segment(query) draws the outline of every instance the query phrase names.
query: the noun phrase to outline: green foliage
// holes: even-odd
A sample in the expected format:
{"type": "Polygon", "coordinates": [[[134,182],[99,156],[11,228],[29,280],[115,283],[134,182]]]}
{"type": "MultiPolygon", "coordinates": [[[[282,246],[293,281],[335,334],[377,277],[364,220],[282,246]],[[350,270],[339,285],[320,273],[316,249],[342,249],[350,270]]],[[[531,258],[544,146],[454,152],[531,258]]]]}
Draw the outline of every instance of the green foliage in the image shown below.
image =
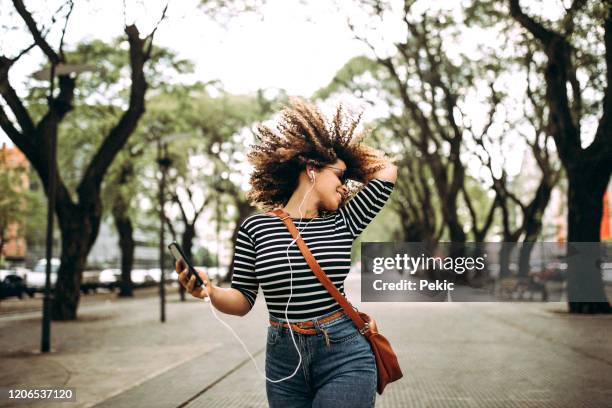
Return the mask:
{"type": "Polygon", "coordinates": [[[198,247],[194,253],[194,264],[201,266],[216,266],[216,255],[208,250],[207,248],[203,247],[198,247]]]}
{"type": "Polygon", "coordinates": [[[334,93],[346,89],[351,89],[351,91],[357,93],[364,92],[370,85],[359,80],[367,74],[379,80],[381,79],[381,66],[374,60],[365,56],[356,56],[346,62],[336,74],[330,83],[326,86],[316,91],[312,98],[319,99],[325,99],[334,93]]]}
{"type": "MultiPolygon", "coordinates": [[[[128,102],[130,91],[129,85],[131,72],[130,68],[127,43],[124,38],[117,38],[107,43],[98,39],[79,44],[73,49],[65,52],[67,62],[73,64],[86,64],[96,68],[92,71],[80,73],[77,78],[77,88],[75,92],[74,108],[60,124],[58,138],[58,165],[63,181],[76,201],[76,188],[87,165],[107,135],[118,122],[128,102]]],[[[150,94],[168,89],[175,82],[181,78],[181,74],[191,72],[193,67],[189,61],[178,59],[172,50],[154,46],[151,56],[151,61],[146,65],[145,74],[151,90],[150,94]]],[[[46,96],[48,92],[46,83],[32,80],[29,88],[28,107],[36,121],[46,112],[46,96]]]]}
{"type": "MultiPolygon", "coordinates": [[[[107,43],[100,39],[78,44],[72,49],[65,52],[67,62],[73,64],[83,64],[95,67],[93,71],[83,72],[78,75],[73,109],[60,124],[58,138],[58,165],[62,179],[76,202],[76,189],[87,166],[103,141],[120,119],[128,103],[130,78],[131,73],[127,43],[124,38],[116,38],[107,43]]],[[[126,146],[115,159],[102,185],[102,198],[105,215],[109,215],[114,205],[122,205],[126,214],[133,217],[138,213],[139,207],[135,202],[136,191],[151,190],[150,180],[137,176],[151,170],[151,164],[155,165],[155,149],[149,148],[154,136],[149,128],[143,131],[143,126],[139,126],[140,131],[130,137],[126,146]]],[[[154,46],[150,62],[146,65],[145,72],[150,90],[146,96],[154,106],[141,120],[139,124],[167,122],[162,130],[167,131],[186,129],[181,114],[189,104],[188,91],[172,85],[181,79],[181,74],[192,72],[193,67],[191,62],[177,58],[172,50],[154,46]],[[169,113],[165,105],[174,105],[169,113]]],[[[35,120],[39,120],[46,111],[47,83],[31,80],[27,104],[35,120]]],[[[31,201],[32,205],[38,205],[38,214],[46,214],[43,197],[39,194],[31,201]]],[[[44,232],[44,228],[28,229],[28,242],[39,242],[42,237],[38,237],[36,231],[44,232]]],[[[45,218],[35,224],[44,227],[45,218]]]]}
{"type": "MultiPolygon", "coordinates": [[[[570,12],[562,2],[543,4],[522,1],[521,5],[526,13],[546,28],[555,32],[566,38],[572,46],[572,58],[579,84],[581,99],[581,112],[586,122],[595,121],[602,109],[603,91],[606,86],[606,64],[605,60],[604,29],[603,24],[605,20],[608,6],[602,1],[586,1],[580,10],[570,12]]],[[[508,1],[480,0],[471,0],[464,9],[467,25],[499,31],[500,38],[508,46],[503,49],[490,50],[487,60],[502,62],[501,55],[510,53],[508,60],[494,72],[499,73],[512,68],[507,65],[509,61],[514,64],[518,70],[525,70],[527,61],[535,65],[532,69],[539,77],[538,82],[543,82],[543,74],[546,58],[541,49],[540,43],[524,30],[510,15],[508,1]]],[[[545,87],[534,86],[536,99],[539,105],[545,106],[544,96],[545,87]]],[[[570,96],[573,102],[575,97],[570,91],[570,96]]]]}
{"type": "MultiPolygon", "coordinates": [[[[209,218],[217,219],[215,207],[219,202],[223,225],[233,221],[226,210],[233,200],[245,199],[236,179],[245,177],[239,166],[244,160],[245,143],[243,134],[253,122],[264,117],[277,108],[277,99],[265,98],[263,90],[255,95],[233,95],[225,92],[215,83],[191,85],[178,85],[164,89],[152,97],[137,130],[130,140],[128,149],[122,153],[111,170],[111,174],[119,174],[122,162],[130,160],[134,171],[130,182],[121,193],[110,176],[104,191],[105,202],[112,203],[116,200],[117,194],[124,194],[125,199],[129,204],[131,217],[137,229],[154,231],[159,226],[158,186],[159,170],[157,162],[157,140],[167,139],[167,154],[171,161],[166,180],[166,213],[178,235],[182,232],[182,221],[178,206],[172,202],[176,194],[191,223],[195,212],[203,205],[209,209],[209,218]],[[137,157],[129,157],[127,150],[143,150],[137,157]],[[145,209],[141,208],[143,203],[151,204],[145,209]]],[[[277,98],[284,98],[284,93],[280,92],[277,98]]]]}

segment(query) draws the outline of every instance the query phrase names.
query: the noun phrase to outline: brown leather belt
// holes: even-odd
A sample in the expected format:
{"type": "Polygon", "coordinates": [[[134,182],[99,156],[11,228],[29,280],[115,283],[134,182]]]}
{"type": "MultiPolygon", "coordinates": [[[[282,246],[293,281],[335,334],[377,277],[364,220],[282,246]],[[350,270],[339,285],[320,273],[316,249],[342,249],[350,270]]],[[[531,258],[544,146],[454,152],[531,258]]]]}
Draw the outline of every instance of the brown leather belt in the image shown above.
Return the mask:
{"type": "MultiPolygon", "coordinates": [[[[297,333],[306,334],[317,334],[316,329],[312,328],[314,325],[314,320],[309,320],[307,321],[299,322],[291,324],[291,329],[297,333]]],[[[319,324],[325,323],[329,321],[333,320],[345,314],[344,310],[340,310],[324,318],[318,320],[319,324]]],[[[277,327],[280,326],[287,328],[290,326],[286,323],[281,323],[271,320],[270,319],[270,324],[277,327]]]]}

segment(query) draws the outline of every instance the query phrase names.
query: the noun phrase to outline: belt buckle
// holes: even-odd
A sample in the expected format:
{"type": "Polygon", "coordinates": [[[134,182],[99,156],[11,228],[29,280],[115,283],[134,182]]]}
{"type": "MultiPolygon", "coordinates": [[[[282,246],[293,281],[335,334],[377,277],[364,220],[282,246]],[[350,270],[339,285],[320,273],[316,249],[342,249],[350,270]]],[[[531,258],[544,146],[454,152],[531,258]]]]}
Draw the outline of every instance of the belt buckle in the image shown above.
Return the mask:
{"type": "Polygon", "coordinates": [[[312,326],[313,328],[314,326],[314,322],[311,321],[313,320],[309,320],[309,321],[300,322],[296,322],[295,325],[301,329],[306,329],[312,326]],[[307,324],[310,323],[312,322],[312,324],[310,325],[307,324]]]}

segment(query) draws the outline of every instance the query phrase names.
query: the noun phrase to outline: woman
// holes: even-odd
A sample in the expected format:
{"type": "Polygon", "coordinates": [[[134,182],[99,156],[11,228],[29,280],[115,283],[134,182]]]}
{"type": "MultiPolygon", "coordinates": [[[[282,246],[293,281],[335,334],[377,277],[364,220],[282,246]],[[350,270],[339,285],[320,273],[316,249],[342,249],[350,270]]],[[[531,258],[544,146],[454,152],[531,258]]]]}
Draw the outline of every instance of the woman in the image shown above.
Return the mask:
{"type": "MultiPolygon", "coordinates": [[[[352,321],[316,278],[282,220],[271,213],[261,212],[246,218],[240,226],[235,244],[231,288],[222,288],[211,284],[205,273],[199,271],[214,307],[225,313],[242,316],[249,312],[256,300],[258,288],[262,288],[270,318],[266,351],[266,391],[270,407],[374,407],[377,378],[375,360],[368,341],[360,334],[352,321]]],[[[354,133],[360,117],[353,118],[339,107],[329,125],[315,106],[302,100],[294,99],[291,106],[283,111],[276,130],[259,124],[257,134],[261,143],[252,147],[247,157],[254,168],[247,197],[254,205],[267,210],[281,208],[291,217],[305,242],[322,268],[343,295],[343,284],[351,265],[350,255],[353,241],[367,226],[387,201],[396,181],[397,169],[383,153],[360,144],[366,132],[354,133]],[[348,178],[362,182],[366,185],[349,200],[348,178]]],[[[195,276],[187,282],[187,271],[177,262],[180,281],[193,296],[203,298],[207,296],[202,287],[195,288],[195,276]]]]}

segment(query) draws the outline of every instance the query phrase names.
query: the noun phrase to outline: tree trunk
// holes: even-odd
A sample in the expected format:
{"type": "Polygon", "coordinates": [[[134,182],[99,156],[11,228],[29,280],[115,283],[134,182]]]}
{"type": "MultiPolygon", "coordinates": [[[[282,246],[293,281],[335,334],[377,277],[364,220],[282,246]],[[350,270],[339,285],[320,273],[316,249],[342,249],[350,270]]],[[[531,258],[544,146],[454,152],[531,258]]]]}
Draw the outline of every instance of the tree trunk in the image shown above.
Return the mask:
{"type": "MultiPolygon", "coordinates": [[[[50,176],[56,179],[56,210],[62,237],[62,251],[51,315],[53,320],[75,320],[78,306],[83,271],[88,253],[97,237],[101,216],[100,186],[109,167],[136,127],[145,109],[145,96],[147,85],[143,68],[151,53],[154,32],[142,39],[136,25],[125,26],[129,47],[131,78],[129,105],[113,128],[111,128],[86,168],[77,187],[78,203],[74,203],[56,168],[56,174],[49,174],[49,163],[50,141],[56,140],[58,127],[63,118],[72,109],[76,78],[69,75],[58,75],[59,94],[48,98],[48,111],[36,125],[8,81],[8,72],[13,62],[0,54],[0,93],[20,124],[21,132],[15,128],[3,109],[4,104],[0,104],[0,126],[34,166],[48,195],[50,176]]],[[[53,66],[64,62],[64,56],[55,52],[36,28],[36,23],[28,25],[38,46],[46,55],[53,66]]],[[[31,16],[22,5],[17,10],[24,20],[29,21],[31,16]]]]}
{"type": "Polygon", "coordinates": [[[122,210],[124,207],[120,195],[113,207],[113,214],[117,231],[119,235],[119,244],[121,255],[121,277],[119,297],[133,297],[133,284],[131,280],[131,271],[133,266],[135,247],[135,242],[133,236],[133,227],[130,218],[122,210]]]}
{"type": "MultiPolygon", "coordinates": [[[[576,107],[576,98],[580,98],[580,87],[572,87],[573,107],[567,92],[571,77],[567,74],[576,76],[576,69],[573,63],[574,48],[570,42],[570,37],[551,30],[538,21],[524,13],[518,0],[509,0],[510,14],[541,43],[547,59],[544,75],[546,82],[546,102],[549,109],[548,128],[554,139],[561,160],[566,171],[569,185],[568,198],[568,310],[572,313],[612,313],[612,309],[605,295],[600,269],[595,260],[600,257],[595,247],[600,240],[600,226],[603,202],[603,195],[610,177],[611,137],[612,133],[610,124],[612,73],[612,10],[608,6],[607,15],[603,21],[607,84],[604,90],[602,113],[594,139],[588,147],[581,148],[580,116],[573,118],[571,109],[576,107]],[[587,246],[581,243],[594,243],[587,246]]],[[[575,2],[579,10],[587,2],[575,2]]]]}
{"type": "Polygon", "coordinates": [[[404,242],[432,242],[434,239],[427,239],[425,234],[422,230],[420,223],[415,223],[408,220],[403,219],[401,223],[403,238],[404,242]]]}
{"type": "Polygon", "coordinates": [[[512,254],[516,246],[516,242],[506,241],[501,243],[501,248],[499,254],[499,261],[500,265],[499,274],[499,279],[506,278],[512,276],[512,272],[510,266],[512,254]]]}
{"type": "Polygon", "coordinates": [[[186,257],[193,263],[192,248],[193,244],[193,240],[195,236],[195,226],[191,224],[187,224],[184,231],[181,236],[182,240],[182,247],[186,257]]]}
{"type": "Polygon", "coordinates": [[[568,303],[568,310],[572,313],[612,313],[612,309],[605,294],[600,265],[597,261],[601,255],[599,244],[601,219],[603,211],[603,196],[609,180],[609,175],[597,168],[587,168],[583,166],[573,171],[568,171],[568,246],[575,242],[574,249],[568,248],[567,260],[568,266],[568,283],[567,287],[568,303]]]}
{"type": "Polygon", "coordinates": [[[56,207],[62,239],[61,248],[61,262],[55,287],[52,305],[51,316],[53,320],[75,320],[77,316],[77,311],[80,298],[80,287],[82,279],[82,273],[85,267],[88,254],[98,234],[101,217],[101,202],[98,196],[93,199],[94,201],[83,204],[74,205],[66,194],[66,190],[59,190],[56,207]]]}
{"type": "MultiPolygon", "coordinates": [[[[456,258],[465,256],[465,250],[466,234],[463,229],[463,225],[459,222],[457,209],[455,201],[457,194],[452,197],[447,197],[442,200],[447,200],[445,204],[443,204],[443,211],[446,222],[449,229],[450,246],[449,247],[449,256],[456,258]]],[[[450,271],[450,276],[444,276],[449,278],[454,283],[458,285],[469,285],[467,273],[458,274],[454,271],[450,271]]]]}
{"type": "Polygon", "coordinates": [[[530,259],[533,248],[542,230],[542,222],[543,214],[549,202],[553,186],[553,183],[548,183],[543,180],[538,189],[535,197],[528,209],[524,214],[525,220],[525,237],[520,250],[519,261],[519,267],[518,276],[525,278],[529,276],[530,266],[530,259]]]}
{"type": "Polygon", "coordinates": [[[525,241],[521,244],[520,248],[519,259],[519,265],[518,278],[528,278],[530,274],[531,269],[530,262],[531,255],[536,243],[534,239],[529,241],[525,241]]]}

